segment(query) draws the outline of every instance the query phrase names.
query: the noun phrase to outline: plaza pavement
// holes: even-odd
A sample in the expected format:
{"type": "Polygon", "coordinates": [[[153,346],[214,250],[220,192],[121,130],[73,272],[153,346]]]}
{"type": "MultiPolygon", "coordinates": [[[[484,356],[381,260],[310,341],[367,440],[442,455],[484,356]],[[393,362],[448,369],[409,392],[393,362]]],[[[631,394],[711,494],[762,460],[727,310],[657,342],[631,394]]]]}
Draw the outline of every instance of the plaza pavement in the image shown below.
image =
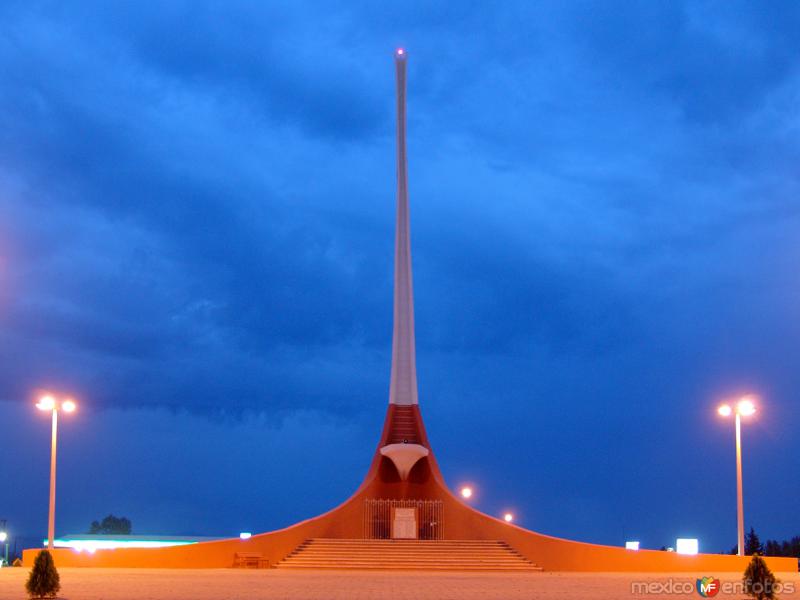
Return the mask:
{"type": "MultiPolygon", "coordinates": [[[[574,600],[649,598],[700,598],[696,591],[635,595],[631,591],[632,581],[654,582],[661,585],[673,580],[682,584],[693,583],[699,574],[658,574],[516,573],[463,573],[401,572],[244,570],[222,569],[184,570],[158,569],[64,569],[60,569],[62,588],[59,597],[68,600],[286,600],[378,600],[382,599],[437,600],[528,600],[536,598],[574,600]]],[[[0,600],[25,600],[24,585],[28,572],[26,568],[2,568],[0,572],[0,600]]],[[[783,582],[793,582],[798,591],[780,596],[785,599],[800,598],[800,574],[779,574],[783,582]]],[[[717,599],[742,598],[741,594],[720,594],[717,599]]],[[[726,575],[722,581],[736,581],[736,576],[726,575]]]]}

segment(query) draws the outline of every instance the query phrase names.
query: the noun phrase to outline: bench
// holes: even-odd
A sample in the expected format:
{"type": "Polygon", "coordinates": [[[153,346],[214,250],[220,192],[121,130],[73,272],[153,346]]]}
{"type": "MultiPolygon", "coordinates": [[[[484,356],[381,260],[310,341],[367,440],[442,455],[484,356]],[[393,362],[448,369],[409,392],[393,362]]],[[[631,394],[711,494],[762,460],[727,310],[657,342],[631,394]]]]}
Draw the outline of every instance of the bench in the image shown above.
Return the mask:
{"type": "Polygon", "coordinates": [[[269,568],[269,559],[264,558],[261,553],[241,552],[235,553],[234,568],[269,568]]]}

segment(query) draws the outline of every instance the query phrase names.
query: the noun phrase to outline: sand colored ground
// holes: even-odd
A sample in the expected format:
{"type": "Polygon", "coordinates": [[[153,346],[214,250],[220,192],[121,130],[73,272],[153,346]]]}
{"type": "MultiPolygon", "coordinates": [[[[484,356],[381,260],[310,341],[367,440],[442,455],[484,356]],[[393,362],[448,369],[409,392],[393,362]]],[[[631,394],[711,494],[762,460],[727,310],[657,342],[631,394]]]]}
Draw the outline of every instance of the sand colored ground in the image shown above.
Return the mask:
{"type": "MultiPolygon", "coordinates": [[[[507,600],[545,598],[572,600],[635,598],[701,598],[694,589],[680,591],[680,586],[693,585],[699,574],[566,573],[500,574],[397,572],[342,572],[210,569],[196,570],[63,568],[61,572],[62,590],[59,597],[68,600],[256,600],[265,599],[324,600],[394,599],[435,600],[507,600]],[[633,594],[632,582],[651,582],[658,586],[669,585],[670,580],[677,584],[677,593],[633,594]]],[[[0,569],[0,600],[23,600],[27,568],[0,569]]],[[[781,594],[784,599],[800,598],[800,574],[780,574],[783,582],[793,584],[798,591],[781,594]]],[[[741,594],[719,593],[717,599],[742,598],[741,594]]],[[[721,580],[732,582],[737,578],[728,576],[721,580]]]]}

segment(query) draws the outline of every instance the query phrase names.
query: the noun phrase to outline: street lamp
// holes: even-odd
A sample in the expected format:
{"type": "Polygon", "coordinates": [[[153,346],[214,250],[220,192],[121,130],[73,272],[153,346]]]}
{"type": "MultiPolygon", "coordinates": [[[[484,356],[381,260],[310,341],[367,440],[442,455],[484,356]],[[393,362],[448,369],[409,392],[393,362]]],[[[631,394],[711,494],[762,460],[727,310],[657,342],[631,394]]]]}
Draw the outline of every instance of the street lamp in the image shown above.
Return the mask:
{"type": "Polygon", "coordinates": [[[756,406],[751,396],[745,396],[738,401],[734,407],[728,404],[723,404],[718,407],[717,411],[720,416],[725,417],[735,414],[736,463],[737,487],[737,543],[739,556],[744,556],[744,524],[743,509],[741,435],[741,416],[747,417],[753,415],[756,411],[756,406]]]}
{"type": "Polygon", "coordinates": [[[8,552],[9,546],[8,541],[8,535],[6,531],[0,531],[0,541],[4,546],[4,560],[0,564],[8,565],[8,552]]]}
{"type": "Polygon", "coordinates": [[[68,413],[76,411],[76,405],[74,401],[68,398],[59,401],[51,395],[45,395],[40,398],[36,406],[39,410],[52,412],[51,458],[50,483],[49,515],[48,524],[48,549],[52,550],[54,546],[55,528],[55,504],[56,482],[56,460],[58,412],[62,410],[68,413]]]}

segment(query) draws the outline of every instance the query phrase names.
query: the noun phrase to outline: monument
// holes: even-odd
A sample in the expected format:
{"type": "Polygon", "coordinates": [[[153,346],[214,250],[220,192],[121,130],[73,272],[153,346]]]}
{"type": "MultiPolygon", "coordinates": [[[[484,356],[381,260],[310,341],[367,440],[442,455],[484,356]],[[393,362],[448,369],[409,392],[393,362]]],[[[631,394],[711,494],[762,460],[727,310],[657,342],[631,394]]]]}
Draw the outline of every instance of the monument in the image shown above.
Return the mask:
{"type": "MultiPolygon", "coordinates": [[[[466,504],[447,487],[426,434],[419,406],[416,370],[413,286],[409,220],[406,148],[406,52],[400,48],[394,54],[397,88],[397,203],[395,241],[392,358],[388,408],[377,448],[362,484],[348,500],[327,513],[280,530],[252,536],[153,549],[135,548],[99,550],[92,554],[57,548],[53,551],[57,566],[116,567],[222,567],[337,568],[515,570],[698,572],[705,574],[744,570],[749,558],[724,555],[683,555],[670,552],[638,550],[576,542],[536,533],[479,512],[466,504]]],[[[766,558],[775,571],[797,571],[795,558],[766,558]]],[[[31,565],[39,548],[24,551],[24,564],[31,565]]]]}

